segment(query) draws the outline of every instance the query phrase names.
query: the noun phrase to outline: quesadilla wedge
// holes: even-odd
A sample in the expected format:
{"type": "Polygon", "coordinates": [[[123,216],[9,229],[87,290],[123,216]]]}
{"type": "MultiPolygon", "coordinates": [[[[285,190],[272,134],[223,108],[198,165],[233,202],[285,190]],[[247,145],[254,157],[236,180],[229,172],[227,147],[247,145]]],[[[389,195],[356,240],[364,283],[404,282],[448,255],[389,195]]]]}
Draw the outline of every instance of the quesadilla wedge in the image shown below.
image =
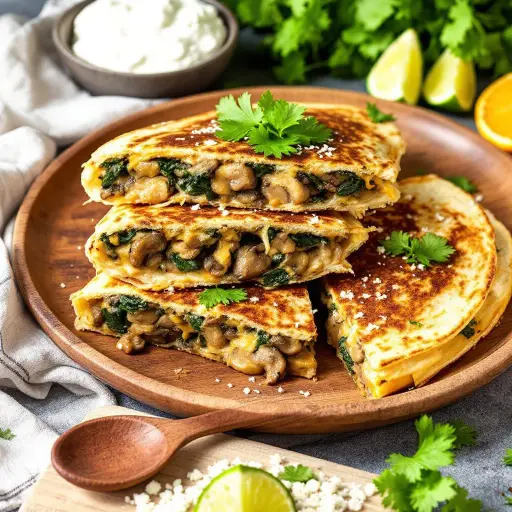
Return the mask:
{"type": "MultiPolygon", "coordinates": [[[[472,321],[476,314],[479,333],[486,333],[488,325],[494,325],[504,308],[495,311],[479,321],[477,312],[482,311],[487,297],[498,293],[507,303],[510,293],[491,286],[496,272],[497,256],[493,228],[486,214],[471,196],[449,182],[433,175],[405,179],[399,183],[402,197],[399,202],[368,217],[367,222],[377,228],[366,245],[352,259],[354,274],[349,276],[329,276],[325,282],[326,293],[324,299],[330,311],[327,327],[329,341],[363,393],[370,398],[379,398],[410,387],[422,385],[443,368],[457,359],[482,336],[475,330],[469,339],[458,333],[472,332],[472,321]],[[396,231],[402,231],[418,239],[430,232],[447,239],[455,251],[446,263],[433,263],[429,266],[407,263],[407,257],[387,255],[380,242],[396,231]]],[[[509,261],[507,236],[502,235],[502,226],[497,224],[504,250],[502,257],[509,261]]],[[[499,272],[510,273],[506,263],[499,272]]]]}
{"type": "Polygon", "coordinates": [[[368,239],[367,231],[361,223],[348,214],[335,213],[319,215],[239,210],[220,210],[210,207],[203,208],[174,206],[165,207],[120,205],[111,209],[97,225],[95,231],[86,244],[86,254],[96,269],[143,289],[160,290],[171,287],[180,288],[234,283],[253,280],[268,288],[311,280],[331,272],[349,272],[350,267],[345,258],[368,239]]]}
{"type": "Polygon", "coordinates": [[[226,305],[220,304],[208,309],[200,303],[200,289],[178,291],[173,293],[167,291],[157,292],[143,291],[123,282],[113,279],[102,273],[93,278],[85,287],[72,295],[71,300],[76,314],[75,327],[79,330],[87,330],[118,337],[117,347],[127,353],[139,352],[148,343],[161,347],[181,350],[223,363],[245,374],[254,375],[265,373],[268,384],[283,378],[286,373],[311,378],[315,376],[317,367],[314,348],[316,329],[308,293],[306,287],[296,286],[273,290],[267,290],[254,286],[244,288],[247,293],[247,301],[226,305]]]}
{"type": "Polygon", "coordinates": [[[100,147],[84,165],[82,184],[90,199],[108,204],[166,204],[187,202],[249,208],[290,211],[327,210],[347,211],[360,218],[367,209],[377,208],[396,201],[400,195],[395,185],[405,145],[399,131],[393,123],[373,123],[365,110],[345,105],[310,104],[306,113],[331,129],[333,139],[320,146],[301,147],[298,152],[282,159],[257,154],[246,142],[226,142],[215,136],[218,126],[215,112],[209,112],[180,120],[157,124],[121,135],[100,147]]]}

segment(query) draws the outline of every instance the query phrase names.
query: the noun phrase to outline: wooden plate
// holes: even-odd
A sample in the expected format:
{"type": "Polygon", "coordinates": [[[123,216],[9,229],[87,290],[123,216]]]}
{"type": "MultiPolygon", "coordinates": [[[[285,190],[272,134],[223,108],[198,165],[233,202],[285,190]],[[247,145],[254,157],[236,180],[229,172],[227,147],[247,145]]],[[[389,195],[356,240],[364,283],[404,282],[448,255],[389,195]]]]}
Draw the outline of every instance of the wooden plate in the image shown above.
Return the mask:
{"type": "MultiPolygon", "coordinates": [[[[264,401],[276,421],[266,430],[293,433],[316,433],[367,428],[400,420],[450,403],[491,381],[512,363],[512,307],[508,309],[500,325],[472,351],[424,387],[379,400],[367,400],[362,398],[331,348],[322,339],[318,344],[319,369],[317,382],[291,377],[282,383],[285,393],[264,385],[260,376],[255,384],[248,382],[248,377],[224,366],[192,355],[152,347],[141,355],[129,356],[116,349],[113,339],[89,333],[78,333],[73,329],[74,314],[68,297],[93,277],[94,273],[83,252],[84,243],[108,208],[97,204],[81,205],[87,198],[80,184],[81,165],[99,145],[124,132],[155,123],[198,113],[211,109],[226,92],[241,93],[242,89],[203,94],[163,104],[120,120],[82,139],[58,157],[33,184],[20,209],[15,227],[14,250],[15,269],[19,285],[29,307],[45,331],[70,357],[104,381],[131,396],[161,409],[181,415],[192,415],[249,401],[264,401]],[[242,391],[247,386],[260,389],[261,393],[245,396],[242,391]],[[308,390],[312,395],[305,399],[298,390],[308,390]],[[284,411],[292,415],[292,419],[279,416],[284,411]]],[[[484,203],[508,228],[512,229],[512,159],[486,142],[475,133],[430,111],[399,104],[377,101],[383,110],[395,113],[408,146],[402,165],[404,177],[421,169],[444,175],[465,175],[476,182],[485,198],[484,203]]],[[[364,106],[369,97],[358,93],[306,87],[272,87],[278,97],[300,102],[345,103],[364,106]]],[[[266,88],[254,88],[250,91],[258,96],[266,88]]]]}

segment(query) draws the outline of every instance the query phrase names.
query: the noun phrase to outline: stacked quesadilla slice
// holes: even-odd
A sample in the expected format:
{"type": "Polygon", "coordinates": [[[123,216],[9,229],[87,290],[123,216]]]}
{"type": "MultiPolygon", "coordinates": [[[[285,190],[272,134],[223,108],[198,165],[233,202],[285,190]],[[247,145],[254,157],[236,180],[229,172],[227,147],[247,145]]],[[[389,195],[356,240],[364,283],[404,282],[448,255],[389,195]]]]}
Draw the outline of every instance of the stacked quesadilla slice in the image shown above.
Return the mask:
{"type": "MultiPolygon", "coordinates": [[[[503,313],[512,293],[512,239],[506,228],[489,213],[484,211],[470,195],[449,182],[433,175],[404,179],[399,185],[402,196],[399,202],[368,217],[365,221],[378,229],[370,235],[370,241],[352,259],[354,274],[341,276],[333,275],[326,278],[324,300],[329,310],[327,328],[329,341],[363,393],[370,398],[378,398],[406,389],[423,385],[441,370],[458,359],[492,329],[503,313]],[[455,250],[448,262],[428,264],[410,262],[408,256],[394,256],[387,251],[383,242],[400,232],[419,240],[428,233],[444,237],[455,250]]],[[[427,256],[432,247],[423,246],[423,254],[427,256]]]]}
{"type": "Polygon", "coordinates": [[[214,111],[176,121],[171,121],[136,130],[120,136],[101,146],[84,165],[82,183],[90,199],[108,204],[178,204],[189,203],[252,209],[290,211],[294,212],[327,210],[346,211],[360,218],[366,210],[381,207],[396,201],[400,195],[395,185],[405,145],[399,131],[393,123],[374,123],[365,110],[350,106],[311,104],[306,113],[332,130],[332,138],[325,144],[302,147],[295,153],[282,159],[257,154],[245,141],[227,142],[215,136],[218,126],[214,111]]]}

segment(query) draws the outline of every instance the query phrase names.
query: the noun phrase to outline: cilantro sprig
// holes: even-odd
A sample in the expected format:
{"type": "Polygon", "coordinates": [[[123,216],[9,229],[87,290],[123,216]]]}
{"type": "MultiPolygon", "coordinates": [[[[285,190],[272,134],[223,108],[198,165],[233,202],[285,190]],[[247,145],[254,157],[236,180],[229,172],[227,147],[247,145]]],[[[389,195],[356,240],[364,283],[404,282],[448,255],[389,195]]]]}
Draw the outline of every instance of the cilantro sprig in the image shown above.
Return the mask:
{"type": "Polygon", "coordinates": [[[266,91],[261,96],[256,106],[253,107],[250,94],[245,92],[237,100],[231,95],[221,98],[216,108],[218,120],[221,129],[215,133],[220,138],[227,141],[238,141],[245,139],[253,148],[255,152],[281,159],[283,155],[287,156],[298,151],[297,145],[308,145],[326,142],[331,136],[331,130],[311,116],[303,117],[306,107],[283,100],[274,100],[270,91],[266,91]]]}
{"type": "Polygon", "coordinates": [[[219,304],[227,305],[240,302],[247,300],[247,293],[244,289],[238,288],[227,289],[223,288],[215,287],[214,288],[210,288],[200,293],[199,298],[199,303],[209,309],[219,304]]]}
{"type": "Polygon", "coordinates": [[[454,463],[454,451],[457,447],[474,443],[474,435],[468,436],[469,431],[474,432],[472,428],[457,421],[457,426],[450,424],[435,424],[430,416],[425,415],[416,420],[415,426],[419,436],[418,448],[415,454],[410,456],[394,453],[387,460],[390,467],[373,481],[383,499],[384,506],[390,507],[397,512],[431,512],[443,503],[442,512],[479,512],[483,506],[480,501],[469,498],[466,490],[458,485],[452,477],[443,476],[439,469],[454,463]]]}
{"type": "Polygon", "coordinates": [[[431,262],[446,262],[455,251],[446,238],[431,233],[427,233],[420,238],[414,238],[406,232],[400,231],[394,231],[390,234],[389,239],[379,241],[380,245],[383,246],[387,254],[394,256],[406,255],[408,263],[420,263],[426,266],[431,266],[431,262]]]}
{"type": "Polygon", "coordinates": [[[506,450],[506,453],[503,459],[505,464],[508,466],[512,466],[512,448],[506,450]]]}
{"type": "Polygon", "coordinates": [[[313,471],[308,467],[301,464],[295,465],[289,465],[285,466],[284,471],[279,474],[278,478],[282,480],[286,480],[290,482],[303,482],[303,483],[315,478],[313,471]]]}
{"type": "Polygon", "coordinates": [[[471,194],[474,194],[478,192],[477,186],[470,180],[464,176],[452,176],[444,178],[454,184],[463,190],[471,194]]]}
{"type": "Polygon", "coordinates": [[[12,432],[10,428],[4,429],[0,428],[0,439],[8,440],[12,440],[12,439],[17,436],[12,432]]]}
{"type": "Polygon", "coordinates": [[[367,102],[366,107],[368,115],[374,123],[380,123],[392,121],[396,120],[396,117],[392,114],[388,114],[381,111],[380,110],[375,103],[367,102]]]}

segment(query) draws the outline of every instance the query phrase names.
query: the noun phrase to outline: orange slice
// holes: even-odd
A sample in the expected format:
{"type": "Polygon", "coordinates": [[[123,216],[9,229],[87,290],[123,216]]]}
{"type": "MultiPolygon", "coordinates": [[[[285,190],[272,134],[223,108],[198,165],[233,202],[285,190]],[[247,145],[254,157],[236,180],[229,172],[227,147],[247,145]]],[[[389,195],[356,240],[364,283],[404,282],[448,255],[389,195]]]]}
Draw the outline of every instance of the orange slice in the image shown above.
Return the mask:
{"type": "Polygon", "coordinates": [[[475,109],[475,121],[478,130],[483,137],[498,147],[506,151],[512,152],[512,73],[508,73],[488,86],[480,95],[477,101],[475,109]]]}

